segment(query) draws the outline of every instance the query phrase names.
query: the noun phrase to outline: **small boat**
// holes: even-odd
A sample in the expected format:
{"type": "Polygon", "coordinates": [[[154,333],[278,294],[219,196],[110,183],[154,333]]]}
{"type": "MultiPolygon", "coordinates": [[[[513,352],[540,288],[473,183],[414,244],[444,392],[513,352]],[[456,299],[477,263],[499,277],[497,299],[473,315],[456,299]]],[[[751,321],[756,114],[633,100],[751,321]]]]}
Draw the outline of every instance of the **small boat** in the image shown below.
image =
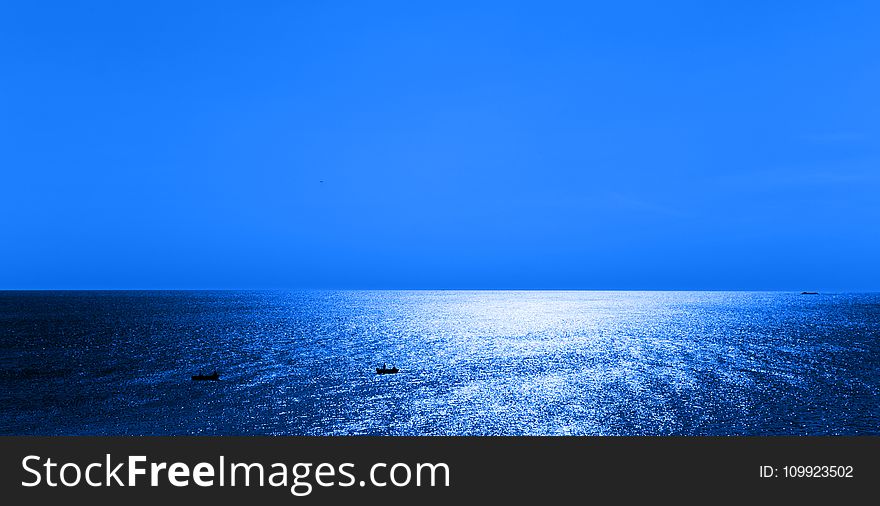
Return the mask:
{"type": "Polygon", "coordinates": [[[801,295],[818,295],[818,292],[810,291],[803,291],[802,290],[801,295]]]}
{"type": "Polygon", "coordinates": [[[198,374],[191,377],[193,381],[219,381],[219,375],[215,370],[212,374],[208,375],[198,374]]]}
{"type": "Polygon", "coordinates": [[[397,367],[387,368],[385,364],[383,364],[382,368],[376,368],[376,373],[380,375],[385,374],[395,374],[399,372],[399,370],[397,367]]]}

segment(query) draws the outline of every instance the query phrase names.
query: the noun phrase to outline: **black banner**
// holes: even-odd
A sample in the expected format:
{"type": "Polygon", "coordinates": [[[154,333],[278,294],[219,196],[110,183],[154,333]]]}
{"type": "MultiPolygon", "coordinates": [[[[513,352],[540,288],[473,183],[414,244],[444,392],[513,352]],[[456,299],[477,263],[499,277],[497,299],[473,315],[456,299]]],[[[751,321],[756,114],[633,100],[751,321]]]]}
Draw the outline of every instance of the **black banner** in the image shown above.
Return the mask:
{"type": "Polygon", "coordinates": [[[2,437],[2,496],[16,498],[16,503],[42,504],[84,501],[93,504],[154,504],[161,500],[179,504],[240,503],[244,501],[277,504],[305,502],[313,504],[407,502],[418,504],[468,503],[483,498],[514,503],[592,501],[613,496],[624,502],[658,499],[708,501],[719,498],[786,500],[823,497],[838,502],[874,491],[880,472],[880,438],[862,437],[309,437],[2,437]]]}

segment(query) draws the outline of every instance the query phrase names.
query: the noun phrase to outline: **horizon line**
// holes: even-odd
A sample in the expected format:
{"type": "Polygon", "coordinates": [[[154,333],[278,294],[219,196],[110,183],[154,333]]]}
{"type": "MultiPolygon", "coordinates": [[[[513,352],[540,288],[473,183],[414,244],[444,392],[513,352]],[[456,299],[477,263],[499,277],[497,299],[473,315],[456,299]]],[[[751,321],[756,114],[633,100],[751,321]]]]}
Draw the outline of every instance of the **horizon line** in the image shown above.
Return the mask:
{"type": "Polygon", "coordinates": [[[733,288],[677,288],[420,288],[402,287],[398,288],[352,287],[345,288],[335,287],[288,287],[284,288],[274,287],[219,288],[213,287],[185,288],[161,288],[152,287],[148,288],[0,288],[0,292],[150,292],[170,291],[189,292],[223,292],[246,291],[262,292],[285,291],[420,291],[424,292],[437,291],[507,291],[516,292],[520,291],[549,292],[761,292],[776,293],[789,292],[793,293],[814,292],[818,294],[839,293],[876,293],[880,290],[827,290],[801,289],[765,289],[757,288],[753,289],[733,288]]]}

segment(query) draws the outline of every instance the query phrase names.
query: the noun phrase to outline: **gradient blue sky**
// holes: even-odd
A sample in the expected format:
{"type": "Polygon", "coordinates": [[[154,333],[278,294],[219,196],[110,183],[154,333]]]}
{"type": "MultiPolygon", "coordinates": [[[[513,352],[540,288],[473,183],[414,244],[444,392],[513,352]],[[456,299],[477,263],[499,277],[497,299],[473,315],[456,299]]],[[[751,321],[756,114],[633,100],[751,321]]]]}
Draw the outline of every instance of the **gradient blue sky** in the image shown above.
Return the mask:
{"type": "Polygon", "coordinates": [[[56,2],[18,1],[0,5],[0,288],[495,288],[880,290],[880,2],[536,2],[56,2]]]}

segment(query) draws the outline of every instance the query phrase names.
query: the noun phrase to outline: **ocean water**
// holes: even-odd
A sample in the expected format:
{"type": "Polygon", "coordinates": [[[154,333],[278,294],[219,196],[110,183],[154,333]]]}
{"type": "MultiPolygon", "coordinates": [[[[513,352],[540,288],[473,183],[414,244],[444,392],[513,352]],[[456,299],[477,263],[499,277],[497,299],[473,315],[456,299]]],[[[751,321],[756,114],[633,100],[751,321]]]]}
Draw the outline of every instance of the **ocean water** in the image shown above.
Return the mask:
{"type": "Polygon", "coordinates": [[[880,434],[880,294],[819,294],[756,292],[457,291],[307,291],[299,292],[0,292],[0,434],[129,435],[199,434],[380,435],[787,435],[880,434]],[[220,382],[193,382],[190,375],[220,371],[220,382]],[[374,368],[385,363],[401,368],[398,375],[377,375],[374,368]]]}

